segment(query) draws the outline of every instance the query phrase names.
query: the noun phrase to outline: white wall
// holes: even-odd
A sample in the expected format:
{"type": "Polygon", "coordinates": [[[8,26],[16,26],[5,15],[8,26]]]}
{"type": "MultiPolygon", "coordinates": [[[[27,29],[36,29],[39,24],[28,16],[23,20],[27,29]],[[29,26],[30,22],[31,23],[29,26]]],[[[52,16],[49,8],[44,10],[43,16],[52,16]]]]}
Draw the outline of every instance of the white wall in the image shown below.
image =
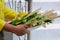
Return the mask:
{"type": "Polygon", "coordinates": [[[35,2],[59,2],[60,0],[32,0],[35,2]]]}
{"type": "MultiPolygon", "coordinates": [[[[33,0],[33,2],[60,2],[60,0],[33,0]]],[[[7,2],[8,0],[4,0],[7,2]]],[[[20,0],[16,0],[18,1],[20,0]]],[[[21,0],[23,1],[25,0],[21,0]]],[[[13,0],[10,0],[11,1],[13,0]]]]}

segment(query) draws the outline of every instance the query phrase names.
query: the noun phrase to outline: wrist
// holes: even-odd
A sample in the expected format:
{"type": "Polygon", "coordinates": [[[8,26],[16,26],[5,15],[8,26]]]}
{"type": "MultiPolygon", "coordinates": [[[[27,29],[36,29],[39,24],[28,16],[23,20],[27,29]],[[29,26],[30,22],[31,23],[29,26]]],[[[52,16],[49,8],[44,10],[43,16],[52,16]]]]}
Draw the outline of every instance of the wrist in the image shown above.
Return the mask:
{"type": "Polygon", "coordinates": [[[14,33],[15,28],[16,30],[15,26],[14,26],[10,24],[6,23],[3,29],[3,30],[14,33]]]}

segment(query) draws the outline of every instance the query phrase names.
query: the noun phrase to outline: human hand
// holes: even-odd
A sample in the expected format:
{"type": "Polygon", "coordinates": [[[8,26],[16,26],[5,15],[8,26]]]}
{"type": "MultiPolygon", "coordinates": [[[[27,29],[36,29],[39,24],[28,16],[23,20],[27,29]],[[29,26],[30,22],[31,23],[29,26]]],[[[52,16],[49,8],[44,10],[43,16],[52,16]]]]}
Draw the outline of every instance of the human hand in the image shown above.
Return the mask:
{"type": "Polygon", "coordinates": [[[8,23],[6,23],[3,29],[4,30],[9,32],[14,33],[19,36],[21,36],[27,33],[28,32],[27,28],[32,27],[30,25],[26,25],[22,24],[15,26],[8,23]]]}
{"type": "Polygon", "coordinates": [[[21,36],[27,33],[28,32],[27,28],[31,27],[28,25],[21,24],[17,26],[16,25],[16,29],[14,31],[15,34],[19,36],[21,36]]]}

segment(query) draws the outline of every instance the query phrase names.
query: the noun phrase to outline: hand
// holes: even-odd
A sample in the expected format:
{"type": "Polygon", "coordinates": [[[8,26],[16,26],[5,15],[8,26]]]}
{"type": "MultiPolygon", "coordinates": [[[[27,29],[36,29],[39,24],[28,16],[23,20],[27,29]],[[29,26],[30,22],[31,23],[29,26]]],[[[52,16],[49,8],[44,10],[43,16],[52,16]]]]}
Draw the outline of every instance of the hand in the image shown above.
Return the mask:
{"type": "Polygon", "coordinates": [[[21,36],[27,33],[29,31],[26,29],[30,27],[30,25],[26,25],[22,24],[17,26],[14,26],[10,24],[6,23],[4,28],[2,29],[9,32],[14,33],[19,36],[21,36]]]}
{"type": "Polygon", "coordinates": [[[6,23],[11,23],[13,21],[11,20],[6,20],[6,23]]]}
{"type": "Polygon", "coordinates": [[[27,29],[29,26],[22,24],[15,27],[17,28],[14,30],[14,33],[18,35],[19,36],[21,36],[27,33],[29,31],[27,29]]]}

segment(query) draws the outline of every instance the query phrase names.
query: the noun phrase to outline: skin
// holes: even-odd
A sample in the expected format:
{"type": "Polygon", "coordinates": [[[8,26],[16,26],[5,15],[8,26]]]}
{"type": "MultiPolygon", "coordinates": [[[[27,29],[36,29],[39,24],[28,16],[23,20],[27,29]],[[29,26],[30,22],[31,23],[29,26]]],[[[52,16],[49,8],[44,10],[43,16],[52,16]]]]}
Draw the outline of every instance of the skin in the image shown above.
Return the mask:
{"type": "Polygon", "coordinates": [[[12,25],[8,23],[6,23],[3,29],[4,30],[9,32],[14,33],[19,36],[21,36],[27,33],[29,31],[26,29],[30,27],[30,25],[26,25],[22,24],[15,26],[12,25]]]}

